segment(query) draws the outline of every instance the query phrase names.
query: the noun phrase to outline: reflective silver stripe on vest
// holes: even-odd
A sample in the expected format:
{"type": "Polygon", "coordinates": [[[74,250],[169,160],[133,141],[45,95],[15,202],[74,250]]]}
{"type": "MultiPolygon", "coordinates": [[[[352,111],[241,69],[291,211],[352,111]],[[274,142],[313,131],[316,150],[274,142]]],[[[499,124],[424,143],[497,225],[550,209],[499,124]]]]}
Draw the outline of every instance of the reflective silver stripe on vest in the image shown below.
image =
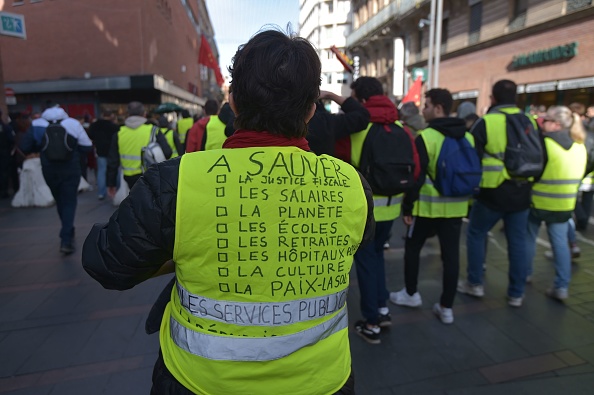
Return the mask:
{"type": "Polygon", "coordinates": [[[538,196],[550,198],[575,198],[577,197],[577,193],[564,194],[550,193],[538,191],[533,189],[532,192],[533,195],[538,196]]]}
{"type": "Polygon", "coordinates": [[[484,152],[483,157],[484,158],[493,158],[501,160],[504,160],[504,154],[503,152],[499,153],[492,153],[484,152]]]}
{"type": "Polygon", "coordinates": [[[438,196],[420,195],[419,198],[420,201],[432,203],[459,203],[466,202],[470,199],[470,195],[466,197],[450,197],[438,196]]]}
{"type": "Polygon", "coordinates": [[[243,326],[273,326],[288,325],[320,318],[334,313],[342,308],[346,303],[348,289],[328,295],[319,297],[273,303],[269,302],[252,303],[227,301],[212,299],[190,293],[178,283],[177,290],[182,306],[191,314],[197,317],[204,318],[218,322],[243,326]]]}
{"type": "Polygon", "coordinates": [[[125,171],[132,171],[141,170],[141,168],[139,167],[123,167],[122,165],[122,169],[125,171]]]}
{"type": "Polygon", "coordinates": [[[240,337],[213,335],[192,330],[178,323],[172,316],[170,320],[172,339],[178,347],[192,354],[213,360],[240,361],[268,361],[283,358],[307,346],[312,345],[348,327],[347,309],[345,307],[329,320],[312,328],[288,335],[265,337],[240,337]]]}
{"type": "Polygon", "coordinates": [[[541,184],[554,185],[564,185],[579,184],[581,180],[577,179],[575,180],[546,180],[542,179],[537,182],[541,184]]]}
{"type": "Polygon", "coordinates": [[[378,198],[374,197],[373,199],[374,205],[375,207],[386,206],[390,206],[394,205],[401,204],[402,200],[402,196],[393,196],[391,197],[384,197],[378,198]]]}
{"type": "Polygon", "coordinates": [[[482,169],[484,171],[500,172],[503,171],[504,167],[505,166],[499,165],[500,166],[494,165],[496,166],[483,166],[482,169]]]}
{"type": "Polygon", "coordinates": [[[120,155],[121,159],[134,160],[141,160],[141,156],[127,155],[120,155]]]}

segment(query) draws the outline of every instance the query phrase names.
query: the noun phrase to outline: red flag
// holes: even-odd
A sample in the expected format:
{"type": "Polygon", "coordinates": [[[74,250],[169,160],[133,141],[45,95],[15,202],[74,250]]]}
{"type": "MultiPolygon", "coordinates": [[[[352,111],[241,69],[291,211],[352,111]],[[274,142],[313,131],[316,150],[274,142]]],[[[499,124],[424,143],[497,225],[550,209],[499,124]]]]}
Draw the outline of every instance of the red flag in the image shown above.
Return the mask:
{"type": "Polygon", "coordinates": [[[204,35],[202,35],[200,48],[199,52],[198,63],[203,65],[214,70],[217,83],[220,86],[222,86],[224,79],[221,73],[218,63],[214,57],[210,46],[204,35]]]}
{"type": "Polygon", "coordinates": [[[352,65],[352,61],[348,58],[348,56],[339,50],[336,46],[332,45],[330,49],[336,56],[339,61],[343,66],[345,70],[351,73],[353,73],[354,69],[352,65]]]}
{"type": "Polygon", "coordinates": [[[409,90],[400,103],[413,102],[418,107],[420,106],[422,86],[422,77],[418,76],[409,90]]]}

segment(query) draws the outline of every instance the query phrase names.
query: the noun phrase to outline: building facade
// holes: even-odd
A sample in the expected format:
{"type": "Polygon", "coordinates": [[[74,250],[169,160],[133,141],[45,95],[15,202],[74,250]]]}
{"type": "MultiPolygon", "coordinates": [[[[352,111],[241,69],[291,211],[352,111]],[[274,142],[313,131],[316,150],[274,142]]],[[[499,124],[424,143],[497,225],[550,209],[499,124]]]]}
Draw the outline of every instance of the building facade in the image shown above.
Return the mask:
{"type": "MultiPolygon", "coordinates": [[[[309,40],[316,48],[322,64],[322,79],[320,89],[330,91],[342,96],[350,94],[350,84],[352,80],[352,74],[341,63],[337,58],[336,53],[332,51],[332,46],[337,51],[344,53],[345,49],[346,37],[350,32],[352,23],[351,16],[351,1],[347,0],[300,0],[299,29],[299,35],[309,40]]],[[[328,105],[331,112],[338,112],[339,106],[333,102],[328,105]]]]}
{"type": "Polygon", "coordinates": [[[214,35],[204,0],[97,0],[75,1],[53,0],[4,1],[3,11],[24,15],[27,35],[25,40],[0,37],[5,86],[14,89],[18,104],[9,107],[9,111],[41,111],[48,100],[60,103],[72,116],[89,114],[93,118],[104,108],[121,110],[128,101],[137,100],[153,107],[163,102],[173,102],[196,113],[207,98],[221,96],[212,71],[197,63],[201,34],[207,37],[214,54],[218,58],[217,49],[213,39],[214,35]]]}
{"type": "MultiPolygon", "coordinates": [[[[518,83],[519,105],[527,109],[532,105],[568,104],[577,101],[587,105],[594,103],[594,39],[594,7],[591,0],[443,0],[439,85],[450,90],[458,101],[467,100],[474,102],[480,114],[490,105],[491,85],[499,79],[510,79],[518,83]]],[[[387,93],[399,99],[410,83],[413,75],[427,67],[429,40],[430,0],[354,0],[353,5],[353,31],[347,38],[347,47],[352,54],[361,57],[361,75],[376,76],[384,82],[387,93]]]]}

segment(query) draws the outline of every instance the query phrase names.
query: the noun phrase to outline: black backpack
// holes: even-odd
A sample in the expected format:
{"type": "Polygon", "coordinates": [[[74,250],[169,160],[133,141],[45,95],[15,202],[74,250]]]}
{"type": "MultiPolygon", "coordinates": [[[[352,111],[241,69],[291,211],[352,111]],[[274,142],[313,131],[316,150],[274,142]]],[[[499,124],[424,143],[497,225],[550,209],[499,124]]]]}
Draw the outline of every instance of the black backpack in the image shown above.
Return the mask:
{"type": "Polygon", "coordinates": [[[534,126],[529,117],[522,113],[512,114],[504,113],[506,120],[507,144],[504,155],[504,164],[507,171],[511,177],[518,178],[526,178],[538,176],[544,171],[544,150],[541,137],[539,132],[534,126]]]}
{"type": "Polygon", "coordinates": [[[363,145],[359,169],[370,185],[374,194],[378,195],[389,196],[400,194],[413,187],[420,172],[420,163],[413,136],[409,131],[395,124],[380,124],[374,123],[370,128],[363,145]]]}
{"type": "Polygon", "coordinates": [[[71,160],[73,152],[77,145],[77,139],[68,133],[58,120],[51,122],[47,127],[43,139],[42,151],[49,161],[62,162],[71,160]]]}

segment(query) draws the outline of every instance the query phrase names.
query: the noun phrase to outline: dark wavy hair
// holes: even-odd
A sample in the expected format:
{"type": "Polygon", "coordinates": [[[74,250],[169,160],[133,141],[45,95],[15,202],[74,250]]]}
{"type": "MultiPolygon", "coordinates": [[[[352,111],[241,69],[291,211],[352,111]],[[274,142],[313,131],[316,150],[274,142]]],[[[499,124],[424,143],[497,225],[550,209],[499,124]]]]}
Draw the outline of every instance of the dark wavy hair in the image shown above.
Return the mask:
{"type": "Polygon", "coordinates": [[[355,92],[355,96],[358,101],[366,100],[367,102],[371,96],[384,95],[382,83],[377,79],[373,77],[360,77],[349,86],[355,92]]]}
{"type": "Polygon", "coordinates": [[[319,95],[321,64],[316,51],[307,40],[299,37],[292,37],[275,30],[267,30],[256,34],[245,44],[240,46],[233,59],[233,63],[229,70],[232,78],[231,89],[237,113],[234,125],[236,129],[245,129],[255,131],[263,131],[288,137],[304,137],[307,133],[306,117],[319,95]]]}

